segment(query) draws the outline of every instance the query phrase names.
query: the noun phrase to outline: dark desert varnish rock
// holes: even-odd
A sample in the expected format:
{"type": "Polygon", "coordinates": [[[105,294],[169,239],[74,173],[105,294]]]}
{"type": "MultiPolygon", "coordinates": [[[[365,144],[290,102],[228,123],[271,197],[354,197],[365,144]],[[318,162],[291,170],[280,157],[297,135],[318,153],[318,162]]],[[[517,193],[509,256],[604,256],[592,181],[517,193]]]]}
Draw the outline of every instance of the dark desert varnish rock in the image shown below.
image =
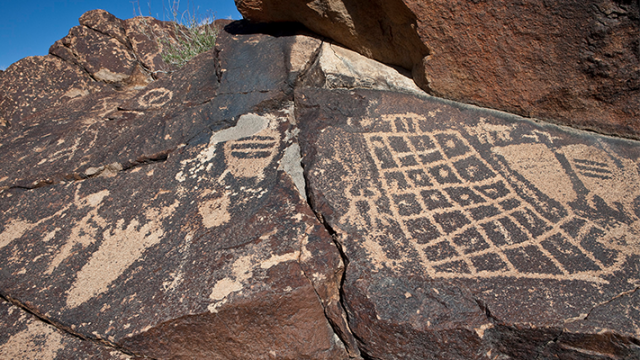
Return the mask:
{"type": "Polygon", "coordinates": [[[0,299],[0,324],[3,330],[0,334],[0,356],[4,359],[55,359],[84,359],[127,360],[133,357],[114,348],[107,347],[102,344],[83,339],[60,330],[53,326],[44,322],[20,308],[0,299]]]}
{"type": "MultiPolygon", "coordinates": [[[[38,317],[38,326],[54,326],[66,336],[82,338],[110,353],[157,358],[312,358],[335,359],[348,357],[346,348],[333,330],[348,334],[338,294],[343,264],[332,238],[306,203],[295,121],[289,81],[311,57],[320,42],[306,41],[310,46],[297,46],[298,37],[257,34],[238,36],[223,31],[214,50],[199,56],[182,69],[146,86],[127,88],[113,87],[60,104],[54,101],[36,114],[30,126],[10,126],[0,140],[3,150],[0,201],[0,294],[38,317]],[[296,59],[284,57],[293,48],[302,49],[296,59]]],[[[16,341],[33,352],[40,351],[21,337],[20,321],[3,312],[3,321],[16,331],[3,333],[0,351],[7,353],[16,341]]],[[[56,343],[47,356],[61,359],[73,352],[73,343],[56,343]]],[[[101,45],[89,36],[79,39],[101,45]]],[[[80,347],[74,356],[83,356],[80,347]]]]}
{"type": "Polygon", "coordinates": [[[639,152],[638,143],[537,124],[503,114],[434,99],[422,99],[390,92],[321,90],[299,90],[301,138],[312,204],[339,240],[348,261],[343,289],[349,323],[363,353],[378,358],[492,359],[501,354],[519,358],[637,358],[639,354],[638,342],[640,315],[638,308],[639,267],[640,179],[637,166],[639,152]]]}
{"type": "Polygon", "coordinates": [[[130,77],[116,83],[87,76],[89,60],[49,57],[25,59],[0,74],[0,110],[0,353],[3,357],[40,356],[57,359],[79,358],[318,359],[387,359],[410,358],[449,359],[640,359],[639,263],[640,182],[639,143],[531,121],[512,115],[431,97],[416,86],[405,70],[384,65],[291,24],[255,26],[246,21],[215,23],[221,32],[214,50],[199,55],[178,71],[159,73],[158,46],[132,29],[143,19],[121,21],[100,10],[82,15],[83,35],[70,43],[98,47],[106,36],[137,55],[130,77]],[[40,73],[24,87],[19,80],[40,73]]]}

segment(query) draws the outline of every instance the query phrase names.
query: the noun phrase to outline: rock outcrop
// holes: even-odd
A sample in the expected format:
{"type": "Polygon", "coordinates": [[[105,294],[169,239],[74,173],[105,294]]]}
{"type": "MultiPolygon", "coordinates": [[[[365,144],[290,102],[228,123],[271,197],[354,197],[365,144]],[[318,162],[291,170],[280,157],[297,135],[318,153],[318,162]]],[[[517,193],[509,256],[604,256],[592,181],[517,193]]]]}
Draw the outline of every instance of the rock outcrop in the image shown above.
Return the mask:
{"type": "Polygon", "coordinates": [[[216,49],[199,55],[182,68],[158,71],[158,47],[126,29],[142,19],[122,21],[100,10],[83,15],[81,27],[65,38],[74,57],[50,56],[24,59],[0,74],[0,191],[0,354],[4,358],[46,358],[353,359],[431,358],[436,359],[520,359],[541,358],[640,359],[640,180],[640,143],[526,120],[517,116],[432,97],[416,86],[405,70],[386,66],[296,26],[220,21],[216,49]],[[105,64],[77,49],[112,49],[105,64]],[[130,76],[119,80],[94,75],[102,69],[130,76]],[[19,79],[40,73],[39,77],[23,86],[19,79]],[[136,72],[146,80],[130,82],[136,72]]]}
{"type": "Polygon", "coordinates": [[[299,22],[316,32],[329,37],[367,56],[389,64],[398,65],[413,71],[413,78],[420,87],[433,95],[586,129],[636,138],[640,136],[640,5],[635,1],[597,0],[551,3],[540,0],[524,2],[493,0],[489,1],[353,0],[282,1],[272,0],[235,0],[238,8],[245,18],[258,22],[288,21],[299,22]]]}

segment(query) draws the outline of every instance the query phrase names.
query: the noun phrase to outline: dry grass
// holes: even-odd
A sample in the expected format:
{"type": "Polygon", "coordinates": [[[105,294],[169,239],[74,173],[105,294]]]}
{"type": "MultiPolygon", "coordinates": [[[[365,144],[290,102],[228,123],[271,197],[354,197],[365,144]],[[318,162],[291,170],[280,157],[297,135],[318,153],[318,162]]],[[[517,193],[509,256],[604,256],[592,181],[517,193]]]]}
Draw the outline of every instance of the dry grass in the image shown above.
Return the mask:
{"type": "MultiPolygon", "coordinates": [[[[174,0],[169,9],[163,5],[164,11],[172,27],[172,35],[165,30],[159,33],[151,31],[151,35],[162,45],[162,58],[165,63],[177,67],[181,67],[198,54],[214,48],[218,33],[213,24],[215,17],[209,12],[204,16],[199,15],[197,9],[182,11],[179,10],[180,0],[174,0]]],[[[138,1],[138,12],[141,14],[138,1]]]]}

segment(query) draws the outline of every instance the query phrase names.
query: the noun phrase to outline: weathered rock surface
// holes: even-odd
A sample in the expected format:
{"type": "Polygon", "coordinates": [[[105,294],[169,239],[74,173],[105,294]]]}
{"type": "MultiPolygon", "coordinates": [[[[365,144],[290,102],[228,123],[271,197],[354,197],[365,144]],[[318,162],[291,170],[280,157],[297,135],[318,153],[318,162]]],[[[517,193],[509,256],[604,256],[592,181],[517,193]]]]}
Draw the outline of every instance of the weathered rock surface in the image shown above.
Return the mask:
{"type": "MultiPolygon", "coordinates": [[[[62,65],[45,78],[52,94],[29,113],[21,106],[40,96],[36,88],[11,93],[12,107],[0,108],[0,118],[12,120],[0,134],[0,302],[0,354],[52,354],[51,358],[107,358],[290,359],[403,358],[464,359],[640,359],[640,243],[639,143],[524,120],[520,117],[431,97],[417,88],[404,71],[380,64],[291,25],[256,26],[243,22],[217,22],[221,32],[215,49],[198,56],[181,69],[137,84],[98,82],[88,76],[65,83],[60,72],[85,71],[90,57],[54,61],[62,65]],[[70,100],[64,94],[81,81],[96,88],[70,100]]],[[[129,35],[127,26],[141,19],[121,21],[102,11],[83,16],[82,25],[102,35],[78,36],[72,43],[96,46],[103,35],[136,49],[136,67],[151,75],[157,47],[129,35]]],[[[15,64],[0,76],[0,81],[19,78],[15,64]]]]}
{"type": "Polygon", "coordinates": [[[132,359],[128,355],[110,347],[82,339],[59,330],[55,327],[44,322],[20,308],[0,299],[0,325],[3,330],[0,334],[0,358],[5,359],[57,359],[61,360],[70,359],[108,359],[119,360],[132,359]]]}
{"type": "Polygon", "coordinates": [[[375,358],[492,359],[501,354],[516,358],[640,358],[640,309],[638,301],[640,266],[640,175],[637,167],[640,149],[635,142],[582,133],[436,99],[428,99],[387,92],[302,89],[298,93],[302,148],[312,204],[336,236],[348,261],[342,292],[350,327],[363,353],[375,358]]]}
{"type": "MultiPolygon", "coordinates": [[[[10,127],[0,141],[3,153],[0,234],[0,294],[70,334],[108,344],[108,349],[155,358],[345,358],[349,351],[334,331],[348,333],[338,294],[343,267],[338,248],[306,202],[292,104],[291,79],[310,61],[320,43],[306,40],[311,46],[297,46],[298,36],[240,35],[222,33],[215,50],[201,55],[183,68],[143,88],[109,89],[39,111],[30,127],[10,127]],[[300,51],[295,69],[286,55],[294,47],[300,51]]],[[[40,351],[13,333],[6,333],[4,345],[20,341],[32,351],[40,351]]],[[[72,353],[74,344],[60,344],[61,354],[72,353]]],[[[87,36],[78,36],[78,42],[100,43],[87,36]]]]}
{"type": "Polygon", "coordinates": [[[0,72],[0,133],[12,128],[31,126],[33,121],[40,121],[39,112],[94,93],[101,93],[109,89],[140,88],[174,68],[163,63],[160,55],[163,44],[157,41],[158,36],[172,36],[172,26],[150,18],[136,18],[124,21],[116,18],[102,9],[86,12],[80,19],[81,25],[71,29],[68,36],[56,42],[50,49],[50,55],[25,58],[11,65],[7,71],[0,72]]]}
{"type": "Polygon", "coordinates": [[[433,1],[407,0],[377,1],[341,0],[291,1],[259,0],[235,0],[238,8],[245,18],[256,22],[289,21],[300,22],[315,32],[329,37],[367,56],[383,62],[412,69],[414,80],[426,91],[438,96],[587,129],[636,138],[640,137],[640,5],[635,1],[597,0],[551,3],[543,1],[514,2],[497,0],[487,1],[433,1]]]}
{"type": "Polygon", "coordinates": [[[163,63],[161,56],[163,45],[157,38],[174,36],[172,25],[151,18],[141,17],[123,21],[103,10],[94,10],[86,13],[80,18],[80,25],[71,29],[66,37],[56,42],[50,49],[50,53],[78,66],[85,71],[95,80],[118,85],[126,84],[127,80],[138,83],[134,85],[145,85],[152,80],[153,75],[176,69],[163,63]]]}

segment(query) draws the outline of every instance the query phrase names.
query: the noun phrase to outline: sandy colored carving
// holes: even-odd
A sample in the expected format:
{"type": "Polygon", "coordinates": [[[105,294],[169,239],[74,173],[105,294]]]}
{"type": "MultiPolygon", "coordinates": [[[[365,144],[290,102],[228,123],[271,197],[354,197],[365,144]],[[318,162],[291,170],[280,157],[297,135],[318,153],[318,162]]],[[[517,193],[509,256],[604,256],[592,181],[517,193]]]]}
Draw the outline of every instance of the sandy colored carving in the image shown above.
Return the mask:
{"type": "Polygon", "coordinates": [[[145,250],[160,242],[164,233],[162,226],[162,221],[173,214],[179,203],[177,199],[173,204],[161,209],[152,208],[148,209],[143,220],[133,219],[125,226],[125,219],[120,219],[113,229],[107,228],[103,233],[103,241],[100,247],[78,273],[76,279],[67,294],[67,307],[75,307],[97,295],[108,290],[108,285],[115,280],[130,266],[136,261],[141,258],[145,250]]]}
{"type": "Polygon", "coordinates": [[[107,222],[102,217],[98,215],[103,199],[111,193],[107,190],[103,190],[80,199],[76,191],[74,205],[78,208],[88,208],[87,214],[77,223],[73,225],[71,233],[64,245],[56,252],[56,254],[49,264],[49,266],[45,274],[52,274],[55,269],[66,259],[70,256],[74,247],[78,244],[86,247],[94,242],[98,231],[107,226],[107,222]]]}
{"type": "Polygon", "coordinates": [[[6,225],[4,229],[0,234],[0,250],[6,246],[12,242],[12,241],[21,237],[28,231],[32,229],[36,224],[23,220],[13,219],[10,223],[6,225]]]}
{"type": "Polygon", "coordinates": [[[141,107],[145,109],[160,108],[172,99],[173,95],[172,91],[165,88],[157,88],[147,91],[138,101],[141,107]]]}
{"type": "Polygon", "coordinates": [[[63,336],[53,327],[41,321],[30,321],[26,329],[12,336],[7,342],[0,346],[0,358],[5,359],[53,359],[57,356],[57,352],[63,348],[63,336]]]}
{"type": "MultiPolygon", "coordinates": [[[[43,218],[34,223],[18,219],[14,219],[6,225],[4,230],[0,234],[0,249],[8,245],[13,241],[20,238],[25,234],[39,225],[48,221],[53,218],[62,216],[70,208],[71,204],[64,207],[51,216],[43,218]]],[[[79,208],[90,207],[94,208],[88,214],[80,223],[76,233],[87,230],[91,232],[90,228],[84,227],[89,219],[93,218],[98,208],[104,197],[108,196],[109,190],[104,190],[97,193],[89,195],[83,198],[79,198],[77,191],[73,206],[74,205],[79,208]]],[[[72,235],[69,241],[74,243],[65,245],[58,253],[61,258],[54,258],[53,263],[59,263],[67,256],[62,254],[67,254],[69,249],[76,243],[85,243],[77,236],[72,235]]],[[[49,241],[51,233],[43,237],[43,241],[49,241]]]]}
{"type": "Polygon", "coordinates": [[[564,203],[567,203],[575,200],[577,196],[572,187],[570,179],[564,171],[561,165],[555,157],[554,153],[546,146],[542,144],[520,144],[492,149],[495,153],[501,155],[508,161],[511,168],[523,176],[528,180],[536,187],[551,197],[564,203]]]}
{"type": "Polygon", "coordinates": [[[252,136],[226,142],[224,146],[225,159],[229,172],[236,177],[245,178],[256,178],[261,181],[264,176],[264,169],[270,164],[277,152],[280,141],[280,133],[273,129],[268,128],[259,132],[252,136]]]}
{"type": "MultiPolygon", "coordinates": [[[[557,149],[547,146],[557,138],[539,129],[523,135],[524,142],[502,147],[493,147],[491,153],[480,154],[458,130],[421,130],[421,124],[429,124],[427,117],[415,114],[393,114],[377,119],[379,127],[390,131],[364,133],[363,137],[378,174],[374,178],[362,180],[362,175],[369,172],[364,168],[358,169],[358,162],[346,161],[356,154],[349,144],[336,144],[335,159],[321,160],[320,170],[334,160],[343,163],[351,175],[343,179],[350,206],[338,222],[361,229],[365,236],[360,245],[366,249],[375,267],[397,268],[417,254],[429,277],[470,278],[502,276],[565,280],[578,279],[599,283],[607,282],[602,277],[619,269],[629,256],[640,253],[637,239],[640,222],[633,210],[633,202],[640,196],[638,171],[631,160],[619,159],[620,166],[603,150],[576,144],[557,149]],[[615,203],[622,203],[631,222],[627,224],[603,225],[575,213],[570,205],[579,199],[568,168],[558,160],[565,153],[577,176],[591,192],[590,199],[596,196],[603,198],[615,209],[615,203]],[[397,242],[407,244],[409,248],[397,247],[395,256],[388,255],[379,239],[390,236],[397,242]],[[602,248],[612,252],[610,257],[602,257],[602,248]],[[486,155],[503,165],[496,167],[496,163],[487,161],[486,155]],[[579,231],[568,230],[577,227],[579,231]]],[[[493,144],[498,140],[512,140],[511,127],[491,125],[481,121],[479,125],[467,129],[480,143],[493,144]]]]}
{"type": "Polygon", "coordinates": [[[202,217],[203,224],[208,228],[216,227],[224,224],[230,220],[231,216],[228,210],[230,203],[229,193],[225,192],[219,197],[204,201],[198,206],[199,212],[202,217]]]}
{"type": "Polygon", "coordinates": [[[628,159],[618,159],[619,166],[615,160],[603,150],[590,146],[580,144],[563,147],[561,151],[566,156],[574,171],[583,183],[593,194],[598,196],[607,202],[609,206],[615,207],[616,202],[623,204],[626,210],[632,211],[632,203],[640,193],[640,177],[637,170],[637,164],[628,159]]]}
{"type": "Polygon", "coordinates": [[[278,121],[274,118],[251,113],[240,116],[236,126],[215,133],[211,138],[208,145],[197,155],[195,159],[186,160],[182,162],[182,170],[176,174],[175,179],[182,183],[188,177],[201,177],[201,172],[210,170],[213,165],[211,161],[216,154],[216,149],[219,143],[224,143],[225,152],[228,162],[233,162],[236,157],[242,160],[237,164],[232,164],[223,175],[228,171],[233,171],[234,175],[240,176],[261,178],[263,169],[258,169],[261,163],[265,166],[270,162],[265,162],[263,156],[273,158],[279,142],[279,133],[269,128],[270,124],[274,127],[278,121]],[[229,145],[227,154],[227,142],[239,141],[235,146],[229,145]]]}
{"type": "MultiPolygon", "coordinates": [[[[241,291],[249,280],[254,276],[254,270],[259,268],[268,269],[281,263],[298,260],[300,256],[300,251],[278,255],[274,255],[265,259],[260,256],[269,253],[258,249],[249,249],[249,255],[241,256],[234,261],[230,268],[230,277],[226,277],[218,281],[214,286],[209,297],[213,302],[207,307],[210,312],[217,312],[217,308],[226,303],[230,294],[241,291]]],[[[266,234],[261,238],[267,238],[274,233],[266,234]]]]}

